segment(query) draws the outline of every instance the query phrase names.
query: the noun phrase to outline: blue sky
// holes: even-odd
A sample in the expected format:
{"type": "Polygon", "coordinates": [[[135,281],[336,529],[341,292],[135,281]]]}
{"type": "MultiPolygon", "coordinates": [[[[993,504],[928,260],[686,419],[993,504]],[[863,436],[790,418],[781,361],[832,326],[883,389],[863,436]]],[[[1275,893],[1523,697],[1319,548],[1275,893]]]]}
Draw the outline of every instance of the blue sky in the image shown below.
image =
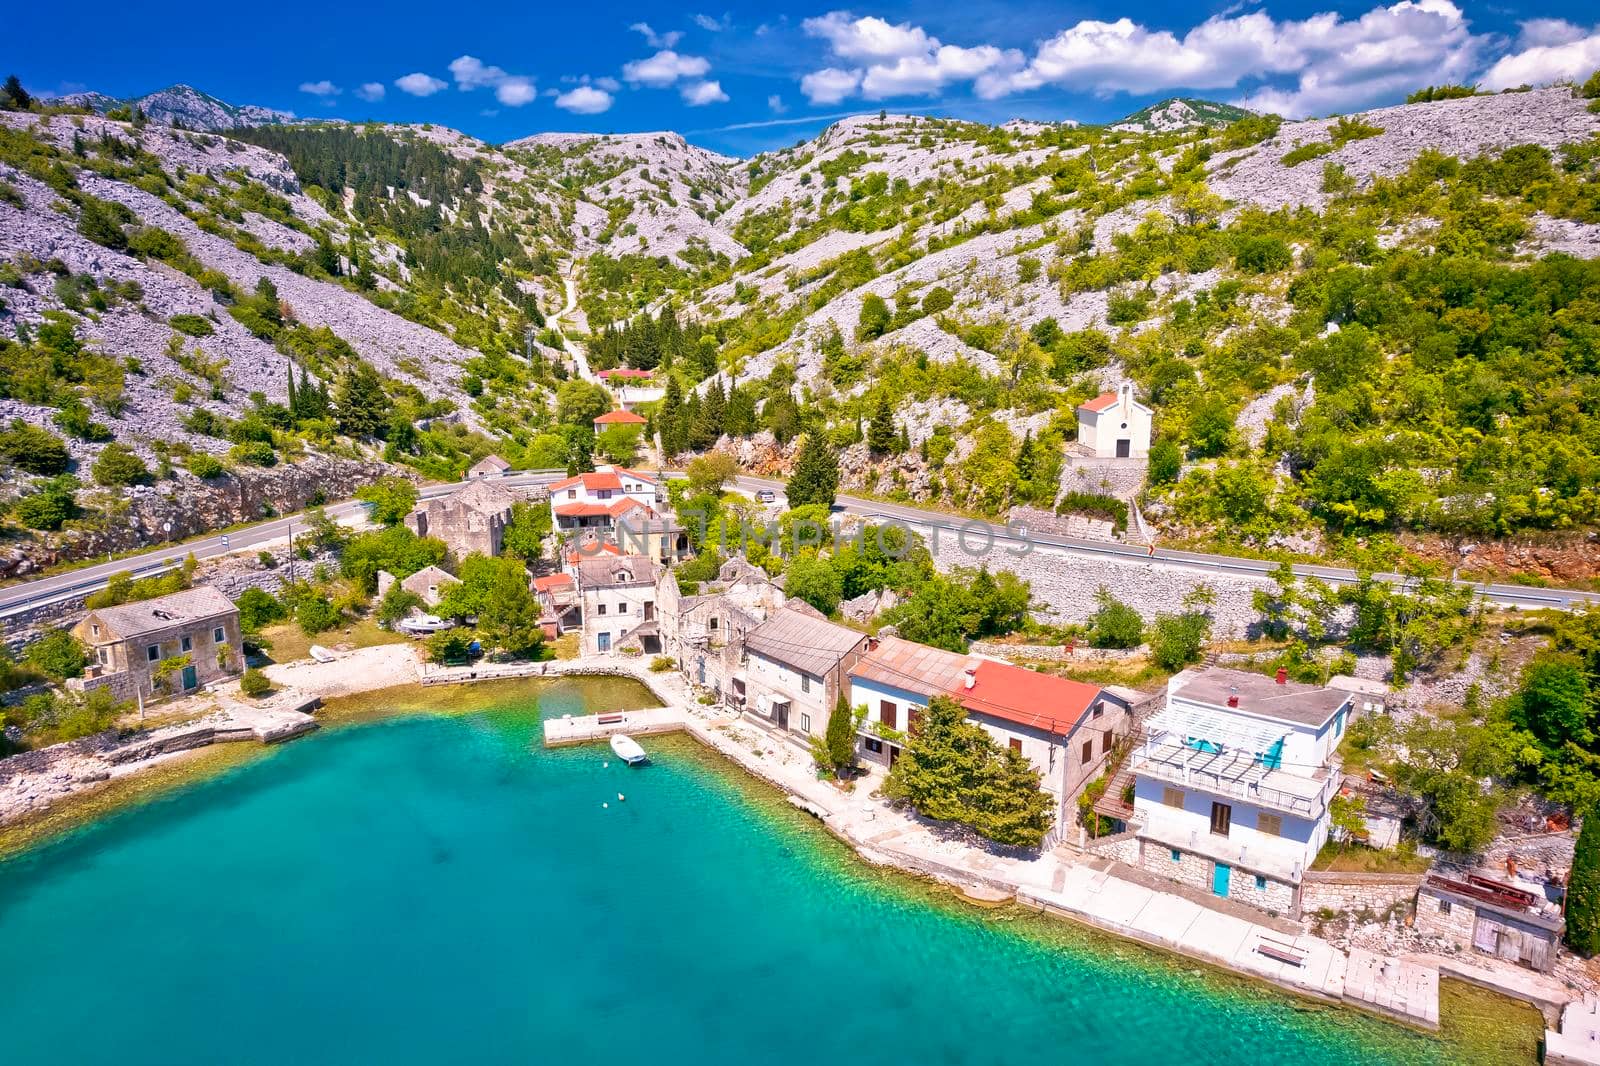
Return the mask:
{"type": "Polygon", "coordinates": [[[1583,76],[1600,65],[1600,30],[1592,7],[1566,0],[1533,8],[1443,0],[1338,5],[1291,3],[1197,6],[1157,0],[1130,16],[1121,5],[1003,0],[858,6],[726,3],[686,8],[644,4],[439,5],[400,0],[384,5],[165,3],[154,13],[90,0],[74,6],[66,29],[60,7],[12,5],[0,63],[41,95],[89,88],[124,97],[184,81],[228,101],[290,110],[300,116],[444,123],[495,143],[544,130],[636,131],[674,128],[707,147],[743,156],[812,136],[835,117],[887,108],[998,122],[1013,117],[1107,121],[1168,95],[1198,95],[1299,117],[1397,102],[1413,87],[1447,81],[1476,82],[1491,88],[1583,76]]]}

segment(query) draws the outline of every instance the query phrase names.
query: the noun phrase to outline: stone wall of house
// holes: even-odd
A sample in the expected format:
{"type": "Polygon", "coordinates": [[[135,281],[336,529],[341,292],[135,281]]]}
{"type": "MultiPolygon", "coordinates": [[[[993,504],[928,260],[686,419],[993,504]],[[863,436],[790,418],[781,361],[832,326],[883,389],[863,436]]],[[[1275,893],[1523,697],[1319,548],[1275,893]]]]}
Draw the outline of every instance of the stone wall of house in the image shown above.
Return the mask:
{"type": "MultiPolygon", "coordinates": [[[[1171,848],[1150,842],[1142,842],[1138,865],[1146,871],[1206,893],[1212,892],[1215,863],[1211,859],[1182,850],[1177,851],[1179,858],[1174,862],[1171,848]]],[[[1269,878],[1259,887],[1254,872],[1234,866],[1229,881],[1229,899],[1278,915],[1293,915],[1295,911],[1295,888],[1288,883],[1269,878]]]]}
{"type": "Polygon", "coordinates": [[[1450,939],[1464,945],[1471,945],[1476,917],[1475,908],[1459,903],[1453,903],[1424,890],[1416,895],[1415,927],[1418,932],[1431,936],[1450,939]]]}
{"type": "Polygon", "coordinates": [[[1515,858],[1520,869],[1531,872],[1538,872],[1548,867],[1563,870],[1571,869],[1576,839],[1576,829],[1568,829],[1560,831],[1501,837],[1496,839],[1485,854],[1483,865],[1499,870],[1504,869],[1508,858],[1515,858]]]}
{"type": "Polygon", "coordinates": [[[1301,909],[1306,914],[1324,910],[1340,913],[1360,913],[1383,914],[1399,904],[1410,906],[1422,881],[1422,874],[1340,873],[1324,871],[1309,871],[1304,876],[1302,884],[1301,909]]]}
{"type": "Polygon", "coordinates": [[[1140,866],[1140,842],[1134,830],[1085,841],[1085,849],[1094,854],[1133,866],[1140,866]]]}

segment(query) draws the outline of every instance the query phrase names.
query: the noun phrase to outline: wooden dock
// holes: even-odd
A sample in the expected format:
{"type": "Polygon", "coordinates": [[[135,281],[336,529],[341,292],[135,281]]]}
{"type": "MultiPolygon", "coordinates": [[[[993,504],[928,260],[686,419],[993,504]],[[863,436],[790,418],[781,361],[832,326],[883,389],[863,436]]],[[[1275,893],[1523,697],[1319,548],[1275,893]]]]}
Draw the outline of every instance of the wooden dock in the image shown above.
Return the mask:
{"type": "Polygon", "coordinates": [[[666,707],[643,710],[621,711],[583,716],[570,716],[543,719],[542,726],[545,747],[560,747],[594,742],[618,734],[641,736],[681,731],[686,728],[687,716],[681,708],[666,707]]]}

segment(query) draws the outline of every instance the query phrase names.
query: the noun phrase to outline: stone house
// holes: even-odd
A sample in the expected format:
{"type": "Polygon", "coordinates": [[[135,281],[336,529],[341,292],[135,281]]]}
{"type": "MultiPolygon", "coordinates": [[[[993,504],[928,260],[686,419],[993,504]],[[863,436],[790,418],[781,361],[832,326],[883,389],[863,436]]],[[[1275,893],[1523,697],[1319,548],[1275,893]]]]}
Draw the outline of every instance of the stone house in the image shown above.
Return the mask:
{"type": "Polygon", "coordinates": [[[693,592],[684,594],[673,571],[660,570],[657,597],[663,652],[676,658],[683,675],[700,687],[709,689],[717,700],[734,709],[743,710],[748,702],[748,675],[744,668],[746,635],[786,603],[783,591],[764,571],[738,556],[724,562],[716,578],[703,583],[693,592]]]}
{"type": "Polygon", "coordinates": [[[503,476],[511,470],[511,464],[500,456],[491,454],[469,468],[467,475],[467,480],[479,480],[503,476]]]}
{"type": "Polygon", "coordinates": [[[582,645],[584,654],[602,654],[619,650],[634,644],[645,653],[654,654],[660,651],[660,637],[655,607],[656,593],[656,567],[648,557],[637,555],[605,555],[580,560],[575,567],[575,580],[582,620],[582,645]]]}
{"type": "Polygon", "coordinates": [[[1547,973],[1553,968],[1565,928],[1558,905],[1547,899],[1538,887],[1525,882],[1510,882],[1477,874],[1454,877],[1429,872],[1417,892],[1415,926],[1419,932],[1455,941],[1459,946],[1547,973]]]}
{"type": "Polygon", "coordinates": [[[1128,764],[1135,776],[1132,828],[1139,842],[1138,864],[1154,873],[1279,914],[1299,916],[1302,877],[1331,835],[1329,804],[1343,780],[1336,749],[1353,708],[1351,692],[1288,681],[1282,670],[1275,678],[1239,670],[1212,668],[1179,673],[1169,681],[1166,707],[1146,721],[1144,742],[1133,751],[1128,764]]]}
{"type": "Polygon", "coordinates": [[[429,566],[405,578],[397,580],[391,572],[380,570],[377,575],[377,596],[380,600],[397,584],[406,591],[420,598],[426,608],[436,608],[446,592],[452,587],[461,583],[458,578],[438,566],[429,566]]]}
{"type": "Polygon", "coordinates": [[[1134,399],[1132,382],[1123,382],[1116,391],[1104,393],[1077,407],[1078,424],[1077,445],[1081,453],[1097,458],[1148,458],[1151,443],[1152,409],[1134,399]]]}
{"type": "Polygon", "coordinates": [[[88,647],[89,663],[84,676],[71,686],[82,692],[107,687],[120,699],[187,693],[206,685],[238,675],[244,667],[238,608],[219,590],[206,585],[148,600],[92,610],[71,632],[88,647]]]}
{"type": "Polygon", "coordinates": [[[422,501],[405,520],[406,526],[419,536],[431,536],[443,541],[453,556],[459,560],[474,552],[489,556],[498,556],[503,548],[504,531],[510,522],[516,497],[503,487],[478,479],[447,495],[422,501]]]}
{"type": "Polygon", "coordinates": [[[829,715],[848,682],[849,672],[866,648],[867,635],[830,622],[808,606],[787,603],[766,621],[749,630],[744,639],[746,662],[744,685],[746,710],[787,730],[810,736],[824,736],[829,715]]]}

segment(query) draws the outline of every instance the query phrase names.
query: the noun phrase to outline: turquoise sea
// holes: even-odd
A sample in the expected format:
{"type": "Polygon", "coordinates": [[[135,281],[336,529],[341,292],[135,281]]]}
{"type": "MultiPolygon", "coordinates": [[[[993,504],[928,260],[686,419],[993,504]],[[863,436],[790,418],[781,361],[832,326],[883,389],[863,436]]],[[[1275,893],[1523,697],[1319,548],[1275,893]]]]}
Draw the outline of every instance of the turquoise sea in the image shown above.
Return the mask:
{"type": "MultiPolygon", "coordinates": [[[[1158,958],[1126,944],[1010,910],[977,911],[919,883],[870,871],[811,823],[681,738],[651,741],[654,765],[630,771],[601,748],[540,750],[536,711],[526,690],[492,711],[404,717],[328,730],[0,863],[0,1063],[623,1063],[995,1063],[1374,1064],[1454,1061],[1439,1041],[1158,958]]],[[[545,712],[584,703],[569,688],[542,691],[545,712]]]]}

